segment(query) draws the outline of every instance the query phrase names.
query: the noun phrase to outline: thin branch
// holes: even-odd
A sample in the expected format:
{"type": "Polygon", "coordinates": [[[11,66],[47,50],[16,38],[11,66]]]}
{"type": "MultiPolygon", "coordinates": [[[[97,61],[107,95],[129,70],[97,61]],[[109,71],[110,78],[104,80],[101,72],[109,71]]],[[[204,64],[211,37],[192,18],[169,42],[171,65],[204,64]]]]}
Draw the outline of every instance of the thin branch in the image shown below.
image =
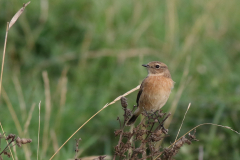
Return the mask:
{"type": "Polygon", "coordinates": [[[8,34],[9,26],[9,22],[7,22],[6,34],[5,37],[4,48],[3,52],[2,65],[1,71],[0,84],[0,95],[1,97],[2,83],[2,79],[3,73],[4,63],[5,57],[6,47],[8,34]]]}
{"type": "Polygon", "coordinates": [[[177,134],[175,141],[176,141],[181,129],[183,122],[188,111],[191,105],[191,104],[190,102],[186,111],[183,119],[177,134]]]}
{"type": "Polygon", "coordinates": [[[38,157],[39,153],[39,143],[40,139],[39,141],[40,133],[40,112],[41,104],[41,100],[39,103],[39,120],[38,133],[38,141],[37,154],[37,160],[38,160],[38,159],[39,155],[38,157]]]}

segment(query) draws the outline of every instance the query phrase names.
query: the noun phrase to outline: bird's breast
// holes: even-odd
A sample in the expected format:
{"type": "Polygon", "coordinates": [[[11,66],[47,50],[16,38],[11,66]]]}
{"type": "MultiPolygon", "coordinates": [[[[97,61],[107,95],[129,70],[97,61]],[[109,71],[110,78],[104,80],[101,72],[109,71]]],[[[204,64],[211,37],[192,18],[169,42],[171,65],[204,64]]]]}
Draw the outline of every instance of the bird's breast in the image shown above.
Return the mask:
{"type": "Polygon", "coordinates": [[[144,81],[142,85],[142,94],[139,100],[139,106],[144,108],[146,111],[150,111],[152,110],[154,111],[161,108],[167,101],[173,87],[174,83],[171,78],[167,78],[162,76],[148,76],[144,81]]]}

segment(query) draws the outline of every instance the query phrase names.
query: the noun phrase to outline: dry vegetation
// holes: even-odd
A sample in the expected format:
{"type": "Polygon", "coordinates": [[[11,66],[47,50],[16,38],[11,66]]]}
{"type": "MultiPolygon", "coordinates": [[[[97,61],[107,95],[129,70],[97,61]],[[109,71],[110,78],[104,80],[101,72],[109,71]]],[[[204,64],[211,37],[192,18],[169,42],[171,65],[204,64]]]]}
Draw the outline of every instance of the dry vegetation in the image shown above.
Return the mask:
{"type": "Polygon", "coordinates": [[[19,148],[20,147],[25,144],[33,142],[32,141],[32,139],[22,138],[15,136],[17,135],[11,134],[5,135],[4,133],[4,137],[0,132],[0,146],[1,144],[1,139],[5,139],[7,142],[7,144],[6,146],[2,151],[0,147],[0,160],[3,160],[3,155],[7,156],[9,159],[12,155],[13,156],[11,151],[10,148],[12,148],[16,146],[16,144],[19,148]]]}
{"type": "Polygon", "coordinates": [[[194,134],[192,135],[189,134],[189,138],[182,137],[181,139],[174,143],[174,145],[170,148],[166,148],[156,145],[156,144],[164,139],[168,134],[168,130],[164,128],[164,122],[168,119],[171,114],[162,113],[162,111],[158,110],[153,113],[148,113],[146,112],[142,113],[143,117],[140,123],[135,126],[136,127],[131,127],[130,131],[125,129],[125,122],[130,118],[132,114],[131,110],[127,108],[127,101],[125,97],[122,97],[121,100],[122,107],[124,111],[124,118],[123,122],[118,118],[120,125],[120,130],[115,130],[115,136],[119,136],[119,142],[115,147],[114,160],[118,157],[121,159],[132,159],[130,160],[139,159],[141,160],[146,159],[150,159],[165,160],[172,159],[178,152],[178,151],[185,143],[190,144],[192,140],[196,140],[194,134]],[[160,159],[160,155],[162,155],[161,157],[160,159]]]}
{"type": "MultiPolygon", "coordinates": [[[[195,136],[196,129],[192,135],[189,133],[187,138],[184,136],[175,142],[170,147],[166,148],[156,145],[158,143],[164,139],[168,134],[168,129],[164,129],[164,122],[168,119],[171,114],[162,113],[162,110],[158,110],[153,113],[148,113],[146,112],[142,113],[143,117],[140,123],[135,126],[134,125],[130,127],[126,126],[125,124],[132,115],[133,111],[136,106],[133,107],[133,110],[129,110],[127,100],[125,97],[121,97],[121,102],[122,108],[124,112],[123,117],[118,117],[117,119],[120,125],[120,129],[114,131],[115,136],[119,138],[118,144],[114,147],[114,151],[113,160],[117,159],[121,159],[125,160],[129,159],[132,160],[137,159],[142,160],[147,159],[166,160],[170,160],[177,154],[179,150],[185,143],[189,145],[191,144],[191,141],[198,141],[195,136]]],[[[76,139],[75,160],[80,160],[82,159],[77,157],[79,150],[79,141],[81,141],[81,138],[76,139]]],[[[100,160],[107,159],[110,157],[104,156],[99,156],[91,159],[100,160]]]]}

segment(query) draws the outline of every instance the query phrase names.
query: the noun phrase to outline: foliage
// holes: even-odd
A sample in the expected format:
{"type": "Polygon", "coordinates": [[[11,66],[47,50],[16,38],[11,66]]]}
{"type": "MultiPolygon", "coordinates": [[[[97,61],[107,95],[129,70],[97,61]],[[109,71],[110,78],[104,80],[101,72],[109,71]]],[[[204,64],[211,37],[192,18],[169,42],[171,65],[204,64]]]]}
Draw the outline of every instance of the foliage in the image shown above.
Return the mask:
{"type": "MultiPolygon", "coordinates": [[[[188,103],[192,101],[192,106],[187,115],[180,134],[184,133],[200,123],[209,122],[230,126],[239,132],[240,78],[238,74],[240,70],[239,41],[240,37],[239,30],[240,22],[238,17],[240,2],[236,0],[230,1],[211,0],[195,1],[186,0],[180,1],[160,1],[154,0],[146,1],[132,0],[112,1],[108,0],[56,1],[43,0],[31,2],[9,32],[3,79],[3,86],[4,90],[0,103],[1,107],[0,118],[6,133],[18,133],[16,123],[8,109],[11,105],[15,111],[20,124],[23,129],[33,105],[42,101],[41,112],[41,133],[40,152],[43,159],[49,158],[54,152],[78,127],[103,106],[118,96],[138,85],[147,73],[140,65],[153,60],[158,60],[167,64],[176,83],[169,100],[163,110],[167,112],[179,95],[179,98],[170,126],[171,130],[165,141],[173,141],[179,127],[188,103]],[[43,137],[45,124],[50,124],[46,129],[49,140],[46,146],[43,137]],[[48,88],[43,78],[43,71],[47,71],[47,78],[49,82],[48,88]],[[49,121],[45,121],[47,107],[51,107],[49,121]],[[50,90],[50,97],[45,95],[46,90],[50,90]],[[181,83],[183,88],[181,93],[181,83]]],[[[116,104],[103,111],[76,135],[82,138],[80,149],[81,157],[94,154],[105,155],[111,155],[114,150],[113,146],[117,141],[114,136],[113,132],[118,123],[114,118],[122,114],[121,108],[116,104]]],[[[180,151],[176,159],[197,159],[199,146],[203,146],[205,159],[240,159],[239,151],[240,145],[239,136],[227,130],[207,126],[199,128],[197,137],[200,141],[180,151]]],[[[0,2],[0,44],[4,44],[6,24],[25,1],[8,0],[0,2]]],[[[35,107],[28,132],[33,141],[30,145],[33,159],[37,153],[37,136],[38,112],[35,107]]],[[[75,150],[71,149],[75,141],[71,141],[58,155],[63,159],[69,158],[75,150]]],[[[128,96],[129,104],[135,104],[136,92],[128,96]]],[[[24,156],[19,153],[19,159],[24,156]]],[[[0,45],[2,51],[4,45],[0,45]]]]}

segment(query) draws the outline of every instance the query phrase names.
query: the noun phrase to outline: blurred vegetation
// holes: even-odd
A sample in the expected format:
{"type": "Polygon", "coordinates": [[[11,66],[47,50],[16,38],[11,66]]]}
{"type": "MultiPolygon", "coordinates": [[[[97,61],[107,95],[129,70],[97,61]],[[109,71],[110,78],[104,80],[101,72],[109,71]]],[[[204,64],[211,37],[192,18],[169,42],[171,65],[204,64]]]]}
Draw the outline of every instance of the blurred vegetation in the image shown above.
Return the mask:
{"type": "MultiPolygon", "coordinates": [[[[41,0],[31,2],[14,26],[9,31],[6,56],[3,77],[3,84],[4,91],[0,100],[1,109],[0,116],[5,132],[20,134],[8,109],[12,105],[23,128],[32,105],[35,104],[28,131],[29,136],[33,141],[29,146],[31,160],[35,159],[37,152],[38,104],[41,100],[41,119],[40,154],[43,159],[50,158],[58,147],[81,125],[91,116],[106,104],[120,95],[137,86],[147,74],[146,70],[140,65],[155,60],[162,61],[168,65],[173,79],[176,83],[168,102],[163,109],[167,113],[174,100],[178,103],[169,130],[169,136],[164,142],[167,147],[174,141],[182,119],[190,101],[192,104],[184,122],[180,135],[181,135],[200,123],[209,122],[228,126],[240,132],[239,118],[240,114],[240,62],[240,38],[239,1],[207,0],[198,1],[184,0],[180,1],[172,0],[161,1],[153,0],[146,1],[140,0],[130,1],[126,0],[116,1],[104,0],[100,1],[94,0],[71,1],[55,0],[41,0]],[[44,86],[43,71],[48,75],[51,96],[45,97],[46,86],[44,86]],[[46,106],[51,106],[49,130],[45,122],[46,112],[46,106]],[[182,92],[179,91],[182,83],[182,92]],[[47,131],[44,135],[44,126],[47,131]]],[[[113,131],[119,127],[117,117],[123,114],[120,103],[116,103],[103,111],[78,132],[75,138],[81,137],[80,148],[81,157],[93,155],[112,155],[114,146],[118,143],[113,131]]],[[[196,135],[200,141],[181,149],[176,159],[197,159],[199,152],[199,148],[203,147],[204,159],[240,159],[240,136],[229,130],[212,126],[203,126],[197,129],[196,135]]],[[[2,52],[7,23],[23,4],[27,2],[22,0],[6,0],[0,2],[0,48],[2,52]]],[[[74,157],[74,138],[57,154],[56,159],[65,159],[74,157]]],[[[127,97],[130,105],[135,105],[137,91],[127,97]]],[[[19,159],[26,158],[23,153],[18,152],[19,159]]]]}

